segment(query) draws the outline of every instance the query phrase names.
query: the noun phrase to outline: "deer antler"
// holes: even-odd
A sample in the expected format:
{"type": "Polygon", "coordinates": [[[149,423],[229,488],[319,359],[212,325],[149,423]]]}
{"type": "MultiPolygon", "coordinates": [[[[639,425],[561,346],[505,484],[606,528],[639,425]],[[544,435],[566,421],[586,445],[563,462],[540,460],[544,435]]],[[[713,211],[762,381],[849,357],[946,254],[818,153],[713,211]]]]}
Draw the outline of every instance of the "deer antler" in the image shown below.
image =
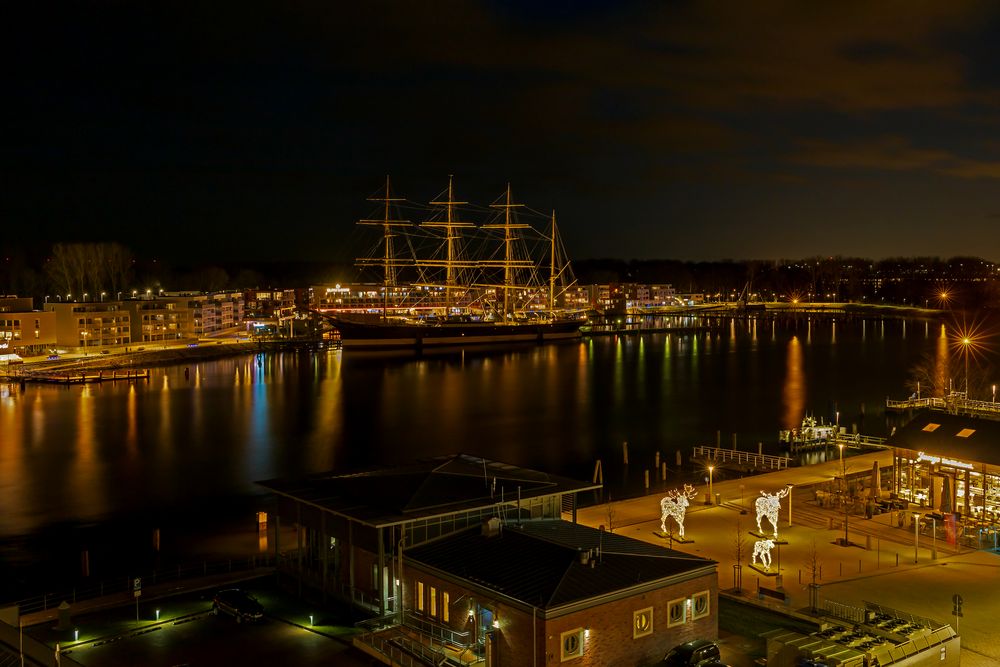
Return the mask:
{"type": "Polygon", "coordinates": [[[684,484],[684,493],[689,499],[694,498],[697,494],[695,487],[689,484],[684,484]]]}

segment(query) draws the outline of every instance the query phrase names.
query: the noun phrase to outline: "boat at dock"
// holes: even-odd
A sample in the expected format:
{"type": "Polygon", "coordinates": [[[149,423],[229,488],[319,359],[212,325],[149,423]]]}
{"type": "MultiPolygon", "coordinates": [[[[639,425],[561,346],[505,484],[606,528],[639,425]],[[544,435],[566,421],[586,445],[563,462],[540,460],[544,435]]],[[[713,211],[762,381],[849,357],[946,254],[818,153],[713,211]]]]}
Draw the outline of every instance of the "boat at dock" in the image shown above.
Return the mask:
{"type": "Polygon", "coordinates": [[[834,424],[824,424],[821,419],[818,423],[815,417],[806,415],[803,419],[800,428],[788,430],[780,430],[778,439],[780,444],[794,451],[805,448],[820,447],[833,443],[837,436],[839,428],[834,424]]]}
{"type": "Polygon", "coordinates": [[[371,309],[329,306],[315,311],[338,331],[343,348],[414,348],[501,343],[534,343],[578,338],[587,318],[565,305],[565,293],[575,282],[558,233],[555,215],[547,216],[531,211],[522,215],[523,205],[512,202],[510,186],[487,210],[487,220],[479,225],[459,219],[467,202],[456,201],[451,177],[443,197],[430,202],[432,213],[427,221],[416,223],[398,217],[394,210],[405,200],[393,196],[387,177],[384,191],[368,200],[381,204],[381,215],[358,221],[359,225],[381,227],[382,235],[374,254],[356,261],[358,268],[376,271],[381,282],[376,288],[382,307],[371,309]],[[528,218],[545,220],[544,228],[523,221],[528,218]]]}

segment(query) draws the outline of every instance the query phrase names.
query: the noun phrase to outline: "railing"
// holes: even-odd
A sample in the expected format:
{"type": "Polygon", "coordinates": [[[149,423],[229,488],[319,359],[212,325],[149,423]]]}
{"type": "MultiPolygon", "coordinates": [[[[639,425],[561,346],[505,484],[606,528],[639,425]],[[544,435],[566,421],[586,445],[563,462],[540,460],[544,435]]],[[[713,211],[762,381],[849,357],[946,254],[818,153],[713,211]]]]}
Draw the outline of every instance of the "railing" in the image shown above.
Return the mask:
{"type": "Polygon", "coordinates": [[[758,468],[765,468],[773,470],[779,470],[788,468],[790,460],[788,456],[778,456],[755,453],[731,449],[724,449],[708,446],[694,446],[693,451],[693,457],[709,459],[716,462],[727,463],[745,464],[758,468]]]}
{"type": "Polygon", "coordinates": [[[921,408],[928,408],[953,414],[980,415],[1000,417],[1000,404],[994,401],[972,400],[967,398],[965,392],[953,392],[947,396],[942,398],[935,397],[921,398],[912,397],[901,401],[886,399],[886,409],[902,410],[921,408]]]}
{"type": "Polygon", "coordinates": [[[463,647],[467,647],[471,645],[471,633],[467,631],[463,632],[459,632],[428,619],[407,612],[405,615],[405,621],[407,625],[426,635],[438,640],[463,647]]]}
{"type": "Polygon", "coordinates": [[[856,434],[838,433],[829,441],[832,446],[844,445],[849,448],[889,448],[886,444],[886,438],[856,434]]]}
{"type": "Polygon", "coordinates": [[[390,659],[393,664],[403,667],[423,667],[443,665],[447,660],[447,655],[441,651],[436,650],[410,638],[401,633],[391,634],[372,634],[362,635],[358,639],[390,659]]]}
{"type": "Polygon", "coordinates": [[[134,578],[141,578],[144,585],[149,586],[167,582],[227,573],[250,572],[260,568],[268,568],[274,565],[272,557],[264,556],[245,559],[229,560],[209,562],[205,561],[199,564],[184,565],[145,572],[138,572],[59,592],[42,594],[26,598],[12,603],[17,605],[21,615],[42,611],[58,606],[63,601],[74,603],[78,601],[133,591],[134,578]]]}

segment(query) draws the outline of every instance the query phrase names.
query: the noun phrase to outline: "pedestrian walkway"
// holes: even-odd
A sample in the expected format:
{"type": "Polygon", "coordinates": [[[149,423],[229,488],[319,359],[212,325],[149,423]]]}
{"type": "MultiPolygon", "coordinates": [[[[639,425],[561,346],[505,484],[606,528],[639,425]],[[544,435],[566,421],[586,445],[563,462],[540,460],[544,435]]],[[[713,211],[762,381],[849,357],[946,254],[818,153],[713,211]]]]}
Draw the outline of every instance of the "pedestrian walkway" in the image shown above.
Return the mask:
{"type": "MultiPolygon", "coordinates": [[[[740,570],[736,557],[737,545],[742,539],[742,590],[753,593],[760,587],[782,592],[786,601],[772,606],[794,610],[809,608],[810,562],[816,563],[819,598],[860,605],[865,599],[898,609],[913,611],[955,626],[951,600],[957,592],[965,599],[965,616],[960,619],[964,665],[1000,664],[1000,644],[995,641],[993,612],[998,609],[991,588],[981,584],[1000,575],[1000,557],[990,552],[957,548],[921,535],[916,543],[908,515],[900,528],[899,513],[881,514],[868,519],[818,505],[815,490],[825,489],[846,471],[848,477],[871,471],[875,462],[881,467],[891,466],[892,452],[880,451],[814,465],[794,468],[713,483],[711,506],[700,501],[709,491],[707,484],[698,486],[698,498],[688,509],[684,535],[691,543],[671,543],[674,549],[717,560],[721,590],[739,586],[740,570]],[[753,503],[762,491],[773,493],[792,485],[791,496],[782,500],[778,531],[780,539],[787,542],[773,548],[771,568],[781,576],[766,576],[748,568],[755,538],[748,531],[757,529],[753,503]]],[[[660,529],[660,496],[656,494],[577,510],[579,523],[595,527],[602,525],[620,534],[669,547],[671,541],[657,535],[660,529]]]]}

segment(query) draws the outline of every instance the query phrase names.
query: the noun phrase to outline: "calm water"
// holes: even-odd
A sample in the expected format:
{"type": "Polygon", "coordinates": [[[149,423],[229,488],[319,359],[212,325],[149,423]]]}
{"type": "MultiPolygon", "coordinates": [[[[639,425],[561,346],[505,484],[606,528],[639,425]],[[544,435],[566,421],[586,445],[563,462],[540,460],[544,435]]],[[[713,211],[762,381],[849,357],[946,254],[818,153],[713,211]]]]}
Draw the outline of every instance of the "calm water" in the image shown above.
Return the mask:
{"type": "Polygon", "coordinates": [[[714,444],[719,430],[723,446],[731,446],[734,431],[740,448],[776,451],[777,430],[798,425],[805,412],[831,421],[839,410],[841,425],[872,435],[886,435],[890,425],[882,407],[886,396],[903,397],[910,367],[927,353],[951,374],[939,324],[897,320],[726,321],[709,333],[610,337],[512,350],[475,350],[411,354],[339,352],[265,354],[155,370],[149,383],[0,389],[0,539],[49,533],[80,535],[119,522],[136,529],[199,519],[209,523],[226,512],[250,518],[262,499],[253,481],[372,463],[393,463],[428,455],[464,452],[589,479],[596,459],[602,459],[608,484],[617,493],[636,484],[659,450],[672,469],[675,449],[689,455],[693,444],[714,444]],[[629,442],[630,469],[621,464],[624,441],[629,442]]]}

